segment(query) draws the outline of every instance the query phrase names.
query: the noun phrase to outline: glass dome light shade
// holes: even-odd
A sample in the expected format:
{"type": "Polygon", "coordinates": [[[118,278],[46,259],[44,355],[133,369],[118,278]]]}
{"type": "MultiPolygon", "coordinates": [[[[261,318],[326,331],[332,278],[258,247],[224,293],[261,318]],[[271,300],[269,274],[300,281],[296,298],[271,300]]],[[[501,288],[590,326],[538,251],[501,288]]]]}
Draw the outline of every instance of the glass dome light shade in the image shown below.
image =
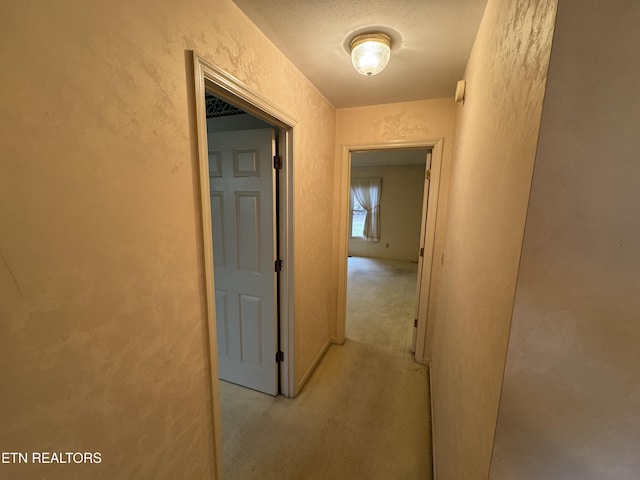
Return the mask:
{"type": "Polygon", "coordinates": [[[390,37],[380,32],[375,34],[367,34],[358,36],[353,39],[351,43],[351,55],[353,65],[358,72],[365,76],[372,76],[378,74],[385,68],[389,61],[390,57],[390,37]]]}

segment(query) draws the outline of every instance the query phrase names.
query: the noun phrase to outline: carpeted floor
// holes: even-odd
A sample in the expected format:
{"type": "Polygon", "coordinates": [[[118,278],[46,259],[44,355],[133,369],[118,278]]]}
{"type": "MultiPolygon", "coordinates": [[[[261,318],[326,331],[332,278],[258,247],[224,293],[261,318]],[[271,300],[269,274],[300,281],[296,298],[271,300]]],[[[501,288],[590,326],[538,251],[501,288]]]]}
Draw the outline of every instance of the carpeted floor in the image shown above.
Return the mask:
{"type": "Polygon", "coordinates": [[[416,264],[381,260],[349,258],[347,342],[344,346],[331,346],[297,399],[275,398],[221,381],[221,399],[223,423],[223,448],[225,480],[311,479],[426,480],[431,479],[431,453],[428,380],[426,367],[415,363],[410,352],[416,275],[416,264]]]}
{"type": "Polygon", "coordinates": [[[347,316],[346,330],[347,338],[370,345],[385,347],[397,352],[410,352],[412,343],[417,274],[417,263],[358,257],[350,257],[348,265],[347,316]]]}

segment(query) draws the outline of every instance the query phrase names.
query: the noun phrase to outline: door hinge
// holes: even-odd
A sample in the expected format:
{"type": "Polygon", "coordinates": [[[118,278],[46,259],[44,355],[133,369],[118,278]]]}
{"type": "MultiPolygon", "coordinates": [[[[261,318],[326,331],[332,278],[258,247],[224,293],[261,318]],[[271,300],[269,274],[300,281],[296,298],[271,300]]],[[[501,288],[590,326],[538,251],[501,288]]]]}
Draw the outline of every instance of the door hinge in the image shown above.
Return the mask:
{"type": "Polygon", "coordinates": [[[280,363],[284,361],[284,354],[282,351],[278,351],[277,353],[276,351],[276,363],[280,363]]]}
{"type": "Polygon", "coordinates": [[[422,257],[424,256],[424,247],[421,247],[419,251],[419,256],[422,257]]]}
{"type": "Polygon", "coordinates": [[[418,319],[416,319],[418,318],[414,319],[414,328],[417,328],[418,324],[418,319]]]}
{"type": "Polygon", "coordinates": [[[274,163],[274,169],[278,170],[282,169],[282,157],[279,155],[277,155],[273,157],[274,163]]]}
{"type": "Polygon", "coordinates": [[[427,169],[426,172],[426,174],[425,178],[429,180],[430,180],[431,176],[431,169],[427,169]]]}
{"type": "Polygon", "coordinates": [[[282,271],[283,267],[283,261],[281,260],[276,260],[275,263],[275,272],[278,273],[282,271]]]}

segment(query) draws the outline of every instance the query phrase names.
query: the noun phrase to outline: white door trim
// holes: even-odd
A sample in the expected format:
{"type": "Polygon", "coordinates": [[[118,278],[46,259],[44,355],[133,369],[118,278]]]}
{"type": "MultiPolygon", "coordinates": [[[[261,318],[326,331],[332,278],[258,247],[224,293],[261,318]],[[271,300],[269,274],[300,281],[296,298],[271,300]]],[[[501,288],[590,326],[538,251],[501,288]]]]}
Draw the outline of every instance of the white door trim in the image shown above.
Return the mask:
{"type": "Polygon", "coordinates": [[[222,447],[215,309],[214,293],[213,246],[211,231],[211,213],[210,209],[205,91],[209,91],[280,129],[279,143],[283,164],[283,170],[280,185],[280,223],[279,227],[280,247],[280,257],[285,264],[280,277],[280,349],[285,355],[280,367],[280,388],[283,396],[294,397],[294,305],[293,198],[293,158],[294,128],[298,120],[278,107],[233,76],[218,68],[192,51],[193,62],[195,118],[196,122],[199,189],[202,249],[205,286],[205,304],[207,320],[211,376],[212,410],[214,437],[214,459],[218,478],[222,478],[222,447]]]}
{"type": "MultiPolygon", "coordinates": [[[[432,152],[431,180],[428,203],[429,212],[427,216],[425,247],[418,312],[418,327],[415,357],[418,362],[423,363],[428,362],[425,355],[428,309],[435,240],[435,230],[438,207],[439,189],[442,159],[443,138],[409,142],[395,142],[374,144],[352,145],[342,145],[340,168],[339,226],[338,260],[338,285],[336,337],[334,342],[341,344],[346,341],[345,329],[346,325],[347,275],[348,240],[351,158],[352,151],[375,150],[407,149],[414,148],[430,148],[432,152]]],[[[422,212],[423,217],[427,212],[422,212]]]]}

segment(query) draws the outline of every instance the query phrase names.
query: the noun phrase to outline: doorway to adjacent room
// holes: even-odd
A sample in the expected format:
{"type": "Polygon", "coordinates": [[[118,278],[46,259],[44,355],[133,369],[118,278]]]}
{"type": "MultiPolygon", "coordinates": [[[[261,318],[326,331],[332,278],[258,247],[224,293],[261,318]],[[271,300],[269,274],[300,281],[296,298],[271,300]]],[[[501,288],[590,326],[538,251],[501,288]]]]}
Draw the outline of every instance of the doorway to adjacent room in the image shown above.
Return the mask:
{"type": "MultiPolygon", "coordinates": [[[[427,328],[428,308],[435,237],[435,221],[437,215],[443,139],[436,139],[419,142],[400,142],[384,144],[360,145],[343,145],[340,166],[341,187],[339,229],[340,233],[338,275],[338,299],[336,339],[338,343],[343,343],[346,339],[347,294],[349,242],[351,238],[352,198],[351,188],[352,162],[361,152],[394,151],[421,149],[427,151],[425,166],[420,177],[424,181],[420,231],[420,239],[417,253],[418,259],[415,315],[413,319],[413,342],[416,362],[426,363],[425,352],[427,341],[427,328]]],[[[386,242],[381,243],[386,249],[386,242]]]]}
{"type": "Polygon", "coordinates": [[[421,221],[423,208],[424,190],[429,185],[424,180],[431,153],[429,149],[405,149],[353,151],[351,155],[348,261],[346,336],[349,340],[408,353],[414,351],[414,320],[417,316],[417,277],[420,260],[421,221]]]}

